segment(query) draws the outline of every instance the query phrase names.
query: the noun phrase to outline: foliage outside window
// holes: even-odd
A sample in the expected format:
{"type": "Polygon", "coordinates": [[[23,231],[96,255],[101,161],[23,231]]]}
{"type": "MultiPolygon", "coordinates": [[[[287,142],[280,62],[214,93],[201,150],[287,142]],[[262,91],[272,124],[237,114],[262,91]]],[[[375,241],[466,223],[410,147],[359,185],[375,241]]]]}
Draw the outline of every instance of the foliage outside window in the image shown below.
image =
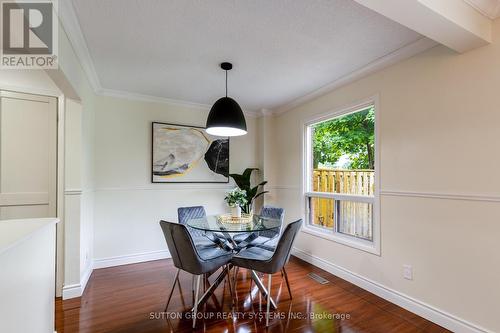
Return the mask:
{"type": "Polygon", "coordinates": [[[375,109],[373,104],[360,109],[311,124],[307,126],[308,157],[311,162],[308,172],[308,189],[306,194],[309,216],[309,225],[329,233],[345,236],[362,241],[373,242],[373,218],[375,187],[375,109]]]}

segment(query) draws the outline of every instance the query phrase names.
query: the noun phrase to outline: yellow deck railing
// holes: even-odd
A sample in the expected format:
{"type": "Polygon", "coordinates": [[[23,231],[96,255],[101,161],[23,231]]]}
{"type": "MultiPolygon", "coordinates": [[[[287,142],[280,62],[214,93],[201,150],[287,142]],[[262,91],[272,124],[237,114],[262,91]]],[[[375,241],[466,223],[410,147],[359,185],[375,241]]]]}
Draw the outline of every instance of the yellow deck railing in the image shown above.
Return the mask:
{"type": "MultiPolygon", "coordinates": [[[[312,183],[314,192],[329,192],[343,194],[362,195],[373,196],[375,179],[373,170],[355,170],[333,169],[315,169],[313,172],[313,179],[312,183]]],[[[343,223],[347,221],[339,221],[340,231],[346,233],[365,238],[371,238],[371,227],[372,205],[355,202],[345,201],[338,207],[345,219],[349,217],[357,223],[343,223]]],[[[332,228],[334,225],[336,210],[335,200],[319,198],[313,198],[311,202],[312,223],[324,227],[332,228]]]]}

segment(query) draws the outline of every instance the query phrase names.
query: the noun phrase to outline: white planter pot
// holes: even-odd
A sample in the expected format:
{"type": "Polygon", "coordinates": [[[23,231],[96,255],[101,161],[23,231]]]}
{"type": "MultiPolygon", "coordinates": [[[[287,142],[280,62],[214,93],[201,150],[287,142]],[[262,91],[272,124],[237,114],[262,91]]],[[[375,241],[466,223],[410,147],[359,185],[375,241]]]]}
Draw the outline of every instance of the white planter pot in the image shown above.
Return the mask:
{"type": "Polygon", "coordinates": [[[231,207],[231,215],[232,217],[236,217],[240,218],[241,216],[241,207],[239,206],[235,206],[237,207],[231,207]]]}

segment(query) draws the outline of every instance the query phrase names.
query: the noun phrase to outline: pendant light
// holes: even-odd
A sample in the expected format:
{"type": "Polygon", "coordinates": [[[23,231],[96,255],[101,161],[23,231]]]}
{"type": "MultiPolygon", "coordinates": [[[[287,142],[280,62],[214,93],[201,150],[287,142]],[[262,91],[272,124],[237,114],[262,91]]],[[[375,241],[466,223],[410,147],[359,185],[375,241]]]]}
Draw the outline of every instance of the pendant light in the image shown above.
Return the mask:
{"type": "Polygon", "coordinates": [[[232,69],[232,63],[224,62],[219,66],[225,71],[226,77],[226,96],[217,100],[212,107],[208,116],[206,124],[206,133],[217,136],[239,136],[247,134],[247,130],[245,118],[241,108],[235,100],[227,96],[227,77],[228,71],[232,69]]]}

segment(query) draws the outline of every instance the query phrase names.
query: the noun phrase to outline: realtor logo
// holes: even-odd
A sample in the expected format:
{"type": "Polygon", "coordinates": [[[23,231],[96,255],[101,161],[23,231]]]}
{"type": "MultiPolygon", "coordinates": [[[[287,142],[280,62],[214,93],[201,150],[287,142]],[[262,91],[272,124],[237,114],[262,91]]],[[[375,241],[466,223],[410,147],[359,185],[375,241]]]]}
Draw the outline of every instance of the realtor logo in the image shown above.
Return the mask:
{"type": "Polygon", "coordinates": [[[1,1],[1,16],[2,22],[1,27],[2,31],[1,36],[1,68],[26,69],[52,69],[57,68],[57,30],[58,24],[57,17],[55,13],[55,1],[31,1],[1,1]]]}

